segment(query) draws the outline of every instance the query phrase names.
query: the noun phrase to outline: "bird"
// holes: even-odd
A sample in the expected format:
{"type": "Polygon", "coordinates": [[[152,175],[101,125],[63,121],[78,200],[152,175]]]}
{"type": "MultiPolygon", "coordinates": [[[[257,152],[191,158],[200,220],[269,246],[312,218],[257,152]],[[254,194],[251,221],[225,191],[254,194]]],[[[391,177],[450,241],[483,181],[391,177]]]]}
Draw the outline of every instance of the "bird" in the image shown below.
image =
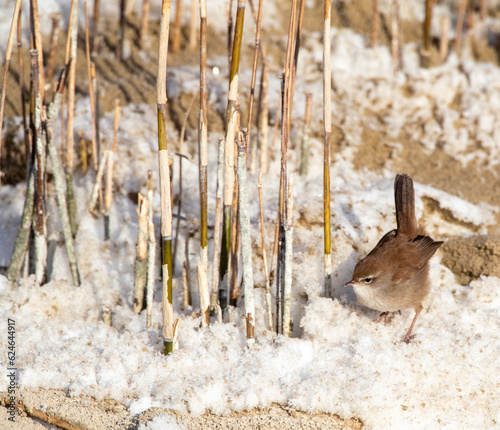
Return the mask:
{"type": "Polygon", "coordinates": [[[352,286],[359,302],[365,306],[382,312],[378,319],[387,319],[388,313],[413,308],[415,315],[407,332],[403,339],[406,344],[415,336],[411,334],[417,319],[423,308],[422,303],[429,293],[430,287],[429,270],[430,266],[429,261],[443,242],[434,240],[426,234],[424,228],[417,223],[415,212],[415,196],[412,178],[406,174],[397,174],[395,178],[394,189],[397,228],[386,233],[369,254],[358,262],[353,271],[352,280],[343,286],[352,286]]]}

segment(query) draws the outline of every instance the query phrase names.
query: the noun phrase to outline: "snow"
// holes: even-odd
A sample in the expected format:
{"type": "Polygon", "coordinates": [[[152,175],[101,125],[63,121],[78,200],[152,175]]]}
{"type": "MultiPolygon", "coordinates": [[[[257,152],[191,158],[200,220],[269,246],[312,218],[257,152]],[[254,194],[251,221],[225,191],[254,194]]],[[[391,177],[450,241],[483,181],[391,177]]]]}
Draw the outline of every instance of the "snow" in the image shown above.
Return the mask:
{"type": "MultiPolygon", "coordinates": [[[[166,358],[161,352],[161,288],[157,281],[152,329],[145,328],[145,312],[135,316],[132,311],[133,266],[137,228],[136,211],[127,194],[145,190],[148,169],[155,170],[155,223],[158,232],[159,216],[155,117],[152,106],[132,105],[123,107],[116,166],[116,184],[111,219],[111,241],[104,243],[102,220],[93,218],[85,207],[93,185],[91,175],[76,177],[79,229],[76,244],[83,284],[78,289],[72,285],[64,250],[58,247],[51,281],[39,288],[31,276],[14,287],[0,275],[0,328],[6,333],[7,317],[16,320],[21,388],[60,388],[75,396],[86,394],[98,399],[112,398],[126,405],[134,415],[153,407],[163,407],[198,416],[207,411],[223,415],[278,403],[309,412],[328,412],[345,417],[356,416],[371,428],[491,428],[500,421],[500,349],[500,278],[483,277],[467,286],[457,284],[452,273],[434,257],[431,269],[432,289],[415,328],[416,339],[408,345],[400,342],[413,317],[413,311],[404,310],[387,325],[373,323],[377,313],[358,304],[351,288],[343,288],[357,260],[372,248],[383,233],[395,227],[392,183],[395,172],[372,173],[353,169],[354,152],[360,145],[363,110],[383,111],[395,139],[404,131],[414,135],[431,151],[439,140],[448,153],[464,163],[477,158],[495,166],[499,161],[500,70],[492,65],[463,61],[467,76],[457,68],[458,60],[453,56],[443,65],[427,71],[416,66],[416,46],[404,46],[404,72],[394,73],[388,48],[366,49],[363,38],[349,30],[332,29],[332,75],[341,98],[333,97],[334,117],[349,128],[348,146],[335,156],[332,168],[332,222],[335,226],[333,260],[336,299],[322,299],[322,226],[316,223],[322,217],[322,171],[314,168],[308,178],[295,177],[295,212],[294,241],[292,301],[293,338],[284,338],[265,331],[264,299],[262,290],[256,290],[256,346],[246,349],[242,303],[230,312],[232,322],[200,328],[196,287],[193,282],[194,306],[184,310],[181,299],[182,277],[179,268],[174,275],[174,315],[181,319],[178,350],[166,358]],[[464,113],[457,129],[458,111],[449,106],[459,92],[464,113]],[[112,309],[112,327],[102,322],[103,305],[112,309]],[[471,135],[478,136],[482,147],[472,153],[468,145],[471,135]],[[416,117],[430,119],[424,131],[414,127],[416,117]],[[412,86],[412,98],[402,95],[408,84],[412,86]]],[[[417,217],[424,216],[423,197],[431,198],[458,220],[486,231],[494,222],[498,208],[482,203],[477,205],[433,187],[415,183],[417,217]]],[[[0,266],[9,263],[26,185],[0,187],[0,266]]],[[[319,32],[303,53],[298,73],[315,70],[316,75],[297,82],[296,97],[304,90],[321,93],[319,32]]],[[[279,160],[272,161],[263,188],[268,253],[272,246],[278,184],[279,160]]],[[[190,222],[199,218],[197,166],[185,162],[183,213],[190,222]]],[[[426,228],[436,240],[445,235],[473,233],[469,228],[426,217],[426,228]]],[[[170,76],[172,89],[196,92],[196,74],[180,68],[170,76]]],[[[253,244],[259,244],[257,188],[249,186],[253,244]]],[[[88,99],[78,100],[75,128],[88,129],[88,99]]],[[[184,428],[164,414],[140,429],[184,428]]],[[[190,240],[191,279],[196,279],[197,235],[190,240]]],[[[106,141],[112,141],[112,113],[102,118],[101,130],[106,141]]],[[[321,140],[312,139],[311,165],[321,165],[321,140]]],[[[63,2],[46,0],[39,2],[45,13],[63,8],[63,2]]],[[[213,223],[215,184],[209,181],[209,223],[213,223]]],[[[180,238],[177,268],[182,266],[188,227],[180,238]]],[[[412,16],[423,13],[414,0],[404,11],[412,16]]],[[[263,279],[260,259],[253,257],[257,283],[263,279]]],[[[215,176],[216,153],[209,152],[209,175],[215,176]]],[[[9,380],[4,372],[0,377],[0,390],[5,391],[9,380]]],[[[303,99],[294,106],[294,116],[301,118],[303,99]]],[[[220,15],[224,2],[210,2],[220,15]]],[[[223,89],[224,76],[210,76],[223,89]]],[[[320,113],[321,97],[315,97],[315,112],[320,113]]],[[[2,352],[6,345],[6,336],[0,339],[2,352]]],[[[211,94],[222,105],[221,94],[211,94]]],[[[218,135],[212,134],[209,142],[216,142],[218,135]]],[[[4,17],[0,29],[8,28],[4,17]]],[[[169,139],[178,139],[172,130],[169,139]]],[[[185,143],[194,149],[195,141],[185,143]]]]}

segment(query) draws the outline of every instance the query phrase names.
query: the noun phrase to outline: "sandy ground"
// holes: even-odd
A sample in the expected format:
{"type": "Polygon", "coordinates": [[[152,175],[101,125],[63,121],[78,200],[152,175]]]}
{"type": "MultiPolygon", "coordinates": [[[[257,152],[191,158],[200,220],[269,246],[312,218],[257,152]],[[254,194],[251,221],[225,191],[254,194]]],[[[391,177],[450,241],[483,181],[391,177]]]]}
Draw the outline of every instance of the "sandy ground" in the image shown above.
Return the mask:
{"type": "Polygon", "coordinates": [[[130,415],[126,408],[117,402],[110,400],[98,402],[89,397],[70,398],[61,390],[24,390],[19,397],[18,412],[15,425],[8,420],[9,416],[5,404],[5,397],[0,397],[0,428],[7,430],[20,430],[55,429],[59,428],[75,430],[80,429],[96,430],[105,429],[128,430],[137,428],[157,416],[167,414],[175,418],[178,423],[183,425],[190,430],[201,429],[267,429],[286,430],[307,429],[356,430],[362,428],[362,424],[355,419],[343,420],[333,415],[327,414],[307,414],[293,409],[275,405],[265,410],[255,410],[223,416],[207,414],[197,418],[158,408],[152,408],[136,416],[130,415]]]}

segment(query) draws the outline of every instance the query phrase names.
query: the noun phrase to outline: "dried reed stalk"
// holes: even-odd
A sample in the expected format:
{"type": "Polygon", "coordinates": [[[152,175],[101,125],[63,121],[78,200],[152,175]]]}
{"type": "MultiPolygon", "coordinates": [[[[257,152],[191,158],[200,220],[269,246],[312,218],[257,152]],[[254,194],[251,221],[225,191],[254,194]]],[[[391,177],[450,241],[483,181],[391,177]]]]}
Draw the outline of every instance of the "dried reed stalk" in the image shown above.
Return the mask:
{"type": "Polygon", "coordinates": [[[373,7],[372,10],[372,20],[371,31],[370,46],[372,49],[376,46],[378,39],[380,23],[379,8],[379,0],[372,0],[373,7]]]}
{"type": "Polygon", "coordinates": [[[287,218],[285,230],[285,270],[283,296],[283,335],[289,337],[291,333],[291,296],[292,278],[293,236],[293,193],[294,175],[292,174],[288,183],[287,208],[287,218]]]}
{"type": "Polygon", "coordinates": [[[237,120],[238,73],[243,30],[244,16],[246,1],[242,0],[238,2],[236,22],[231,60],[228,101],[226,115],[227,120],[225,142],[224,197],[223,201],[224,205],[222,240],[220,259],[219,284],[219,300],[222,312],[222,319],[224,320],[227,313],[228,297],[228,287],[231,241],[232,202],[233,198],[234,180],[234,142],[237,120]]]}
{"type": "Polygon", "coordinates": [[[173,274],[172,251],[172,214],[170,182],[167,142],[167,123],[166,119],[167,113],[167,100],[166,85],[168,46],[170,19],[170,0],[162,0],[162,9],[158,53],[157,86],[158,143],[159,151],[160,193],[161,209],[162,264],[163,298],[163,327],[162,334],[164,341],[164,353],[169,354],[173,351],[174,343],[174,321],[172,301],[172,278],[173,274]]]}
{"type": "Polygon", "coordinates": [[[293,69],[294,65],[292,53],[295,51],[297,19],[296,8],[297,10],[297,0],[293,0],[291,8],[287,45],[285,69],[282,78],[282,127],[281,150],[280,186],[279,197],[279,235],[277,269],[277,313],[276,311],[277,322],[276,326],[278,333],[283,333],[283,295],[285,284],[285,258],[286,254],[285,243],[285,229],[287,217],[286,212],[287,180],[287,156],[292,107],[293,87],[294,83],[293,78],[293,69]]]}
{"type": "MultiPolygon", "coordinates": [[[[2,86],[2,90],[0,104],[0,161],[1,159],[2,140],[3,130],[3,126],[4,112],[8,74],[12,51],[14,41],[14,37],[18,23],[22,0],[16,0],[9,36],[7,46],[5,61],[4,66],[4,70],[2,86]]],[[[2,173],[0,169],[0,184],[1,186],[1,181],[2,173]]]]}
{"type": "Polygon", "coordinates": [[[486,1],[487,0],[480,0],[480,21],[483,22],[484,22],[485,19],[487,14],[486,1]]]}
{"type": "Polygon", "coordinates": [[[38,0],[30,0],[30,12],[31,34],[31,38],[33,42],[33,48],[37,50],[38,54],[39,69],[40,81],[40,93],[42,104],[44,103],[45,85],[43,56],[42,37],[40,26],[39,11],[38,4],[38,0]]]}
{"type": "Polygon", "coordinates": [[[207,7],[206,0],[200,0],[200,109],[200,117],[198,134],[199,148],[199,176],[200,198],[200,220],[201,224],[200,237],[200,261],[198,267],[198,285],[200,294],[200,298],[202,321],[204,325],[210,324],[210,313],[209,308],[210,302],[210,298],[208,286],[208,238],[208,175],[207,171],[208,157],[207,98],[207,7]]]}
{"type": "Polygon", "coordinates": [[[330,40],[331,18],[331,0],[325,0],[324,5],[324,25],[323,48],[323,112],[324,134],[324,173],[323,177],[324,187],[324,275],[325,297],[331,297],[332,281],[331,237],[330,212],[330,169],[331,125],[331,55],[330,40]]]}
{"type": "Polygon", "coordinates": [[[87,69],[87,73],[89,90],[89,95],[91,115],[91,128],[92,156],[93,166],[96,172],[98,169],[98,153],[97,148],[96,125],[96,121],[95,92],[93,84],[92,67],[92,63],[90,59],[90,52],[89,29],[88,19],[87,2],[85,2],[85,40],[87,69]]]}
{"type": "Polygon", "coordinates": [[[246,154],[248,158],[248,156],[251,140],[252,117],[254,100],[256,77],[258,58],[260,43],[260,36],[262,16],[262,4],[263,0],[259,0],[259,4],[258,9],[256,22],[255,43],[254,53],[253,55],[252,72],[248,110],[247,125],[247,129],[246,138],[248,139],[246,142],[246,154]]]}
{"type": "Polygon", "coordinates": [[[262,171],[260,168],[258,176],[258,182],[257,184],[259,199],[260,226],[261,230],[261,248],[265,278],[265,296],[267,319],[267,326],[268,330],[273,331],[272,308],[270,285],[270,280],[267,259],[265,240],[265,231],[263,211],[262,184],[262,171]]]}
{"type": "Polygon", "coordinates": [[[113,196],[112,192],[113,184],[113,173],[114,163],[117,151],[117,137],[119,126],[119,120],[121,111],[118,98],[115,101],[113,130],[113,141],[112,152],[109,153],[107,163],[104,202],[104,240],[110,240],[110,212],[113,196]]]}
{"type": "Polygon", "coordinates": [[[85,137],[85,133],[83,129],[79,129],[77,133],[79,140],[80,151],[80,155],[82,163],[82,170],[84,174],[86,174],[88,170],[87,148],[86,140],[85,137]]]}
{"type": "Polygon", "coordinates": [[[45,147],[42,136],[42,104],[40,88],[39,61],[38,51],[35,49],[30,50],[31,60],[32,92],[32,97],[34,101],[34,127],[35,157],[35,187],[34,218],[34,242],[35,272],[36,284],[41,285],[44,279],[47,260],[47,250],[45,200],[45,174],[46,158],[45,147]]]}
{"type": "Polygon", "coordinates": [[[47,63],[46,79],[50,82],[53,78],[56,52],[59,40],[60,30],[59,24],[61,19],[61,15],[59,13],[51,14],[52,27],[50,39],[50,46],[49,55],[47,63]]]}
{"type": "Polygon", "coordinates": [[[74,120],[75,98],[76,69],[77,57],[78,20],[78,7],[77,0],[72,0],[69,37],[69,52],[72,59],[69,72],[68,91],[67,118],[66,151],[66,161],[65,166],[66,170],[67,196],[68,210],[73,236],[76,236],[77,229],[76,220],[76,204],[74,199],[73,182],[74,154],[74,120]]]}
{"type": "Polygon", "coordinates": [[[308,173],[309,147],[310,131],[310,125],[312,113],[312,93],[306,93],[306,97],[305,116],[303,128],[302,132],[301,147],[301,161],[299,171],[300,176],[306,176],[308,173]]]}
{"type": "Polygon", "coordinates": [[[225,142],[224,137],[220,136],[218,144],[218,156],[217,173],[216,196],[215,214],[214,237],[214,245],[212,271],[212,281],[210,303],[211,312],[215,312],[218,306],[218,275],[219,255],[221,220],[221,214],[223,193],[224,167],[224,144],[225,142]]]}
{"type": "Polygon", "coordinates": [[[247,347],[252,348],[255,344],[255,313],[254,286],[252,262],[252,256],[251,235],[248,202],[248,190],[246,166],[246,154],[245,143],[249,138],[239,131],[237,138],[238,153],[237,172],[238,176],[239,198],[239,215],[241,236],[243,272],[243,287],[245,299],[246,333],[247,347]]]}
{"type": "Polygon", "coordinates": [[[134,265],[134,276],[133,299],[133,309],[134,313],[138,314],[142,311],[144,304],[145,289],[147,281],[148,255],[149,224],[148,220],[149,206],[149,202],[147,198],[140,193],[138,195],[138,206],[137,210],[138,220],[138,229],[136,249],[136,257],[134,265]]]}
{"type": "Polygon", "coordinates": [[[155,275],[156,247],[156,242],[153,218],[153,186],[152,171],[148,170],[148,200],[149,204],[148,213],[148,262],[147,273],[146,296],[146,327],[150,329],[152,322],[152,311],[154,295],[154,289],[156,276],[155,275]]]}
{"type": "Polygon", "coordinates": [[[176,53],[180,50],[181,34],[181,24],[182,4],[182,0],[176,0],[176,9],[172,34],[172,47],[171,49],[172,53],[176,53]]]}
{"type": "Polygon", "coordinates": [[[103,177],[104,175],[104,170],[107,164],[108,159],[111,155],[112,151],[110,150],[105,150],[103,155],[100,161],[99,167],[96,175],[96,179],[91,196],[89,207],[89,211],[91,214],[95,214],[96,207],[98,199],[101,194],[103,177]]]}

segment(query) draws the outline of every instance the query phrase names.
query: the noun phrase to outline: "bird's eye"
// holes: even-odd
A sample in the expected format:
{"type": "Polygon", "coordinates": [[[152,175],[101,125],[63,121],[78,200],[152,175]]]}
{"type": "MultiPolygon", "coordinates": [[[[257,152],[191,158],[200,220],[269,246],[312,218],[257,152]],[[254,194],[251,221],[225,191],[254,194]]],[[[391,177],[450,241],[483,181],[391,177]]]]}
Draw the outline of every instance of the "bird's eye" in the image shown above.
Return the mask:
{"type": "Polygon", "coordinates": [[[368,277],[364,279],[363,282],[368,284],[371,283],[373,278],[369,277],[368,277]]]}

